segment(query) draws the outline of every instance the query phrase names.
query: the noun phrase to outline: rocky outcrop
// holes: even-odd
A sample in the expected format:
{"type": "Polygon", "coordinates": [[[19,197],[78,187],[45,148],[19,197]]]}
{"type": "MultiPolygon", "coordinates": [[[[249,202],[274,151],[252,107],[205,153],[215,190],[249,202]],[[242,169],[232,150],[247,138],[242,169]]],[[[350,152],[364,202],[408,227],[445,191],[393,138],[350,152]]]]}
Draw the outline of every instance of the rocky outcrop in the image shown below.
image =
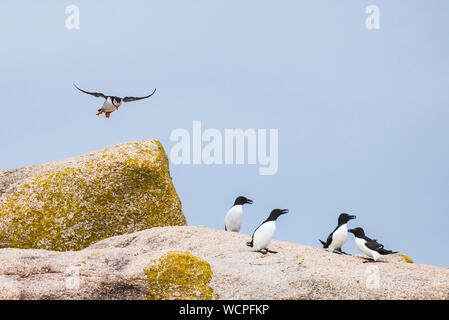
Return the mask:
{"type": "Polygon", "coordinates": [[[133,232],[159,226],[186,225],[186,220],[183,214],[180,200],[173,185],[169,171],[168,159],[161,144],[155,140],[125,143],[69,159],[14,170],[0,171],[0,243],[2,247],[35,248],[64,251],[82,249],[97,241],[114,236],[133,232]]]}
{"type": "Polygon", "coordinates": [[[268,299],[449,299],[449,269],[445,268],[409,263],[402,256],[393,256],[383,263],[364,263],[360,256],[337,255],[317,248],[274,240],[270,248],[280,253],[263,255],[252,251],[245,244],[251,236],[201,227],[174,227],[159,227],[105,239],[80,251],[59,252],[31,249],[0,249],[0,298],[7,299],[128,299],[173,298],[268,299]]]}

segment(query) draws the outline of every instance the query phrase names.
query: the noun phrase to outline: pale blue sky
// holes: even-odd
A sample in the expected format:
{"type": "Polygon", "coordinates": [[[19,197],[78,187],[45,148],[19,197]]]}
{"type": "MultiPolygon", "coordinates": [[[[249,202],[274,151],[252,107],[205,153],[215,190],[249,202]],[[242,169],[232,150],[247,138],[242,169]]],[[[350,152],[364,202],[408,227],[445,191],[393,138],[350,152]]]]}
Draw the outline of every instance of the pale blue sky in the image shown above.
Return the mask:
{"type": "MultiPolygon", "coordinates": [[[[344,211],[358,216],[349,226],[363,226],[369,236],[379,239],[387,248],[401,251],[419,263],[449,266],[447,245],[449,238],[449,80],[449,1],[419,1],[259,1],[19,1],[0,2],[0,28],[1,148],[0,169],[8,169],[69,157],[125,141],[156,138],[160,140],[168,153],[174,144],[168,137],[175,128],[192,129],[192,120],[201,120],[204,128],[245,128],[279,129],[279,172],[273,176],[258,176],[258,166],[171,166],[171,172],[189,224],[223,229],[224,215],[236,196],[245,195],[255,202],[245,210],[243,232],[250,234],[274,207],[289,208],[291,213],[280,218],[275,238],[315,246],[335,227],[338,214],[344,211]],[[81,94],[72,87],[74,82],[84,89],[118,95],[143,95],[157,87],[158,91],[151,99],[126,105],[108,119],[94,116],[103,100],[81,94]],[[381,29],[373,31],[365,29],[365,7],[372,4],[380,6],[381,29]],[[68,4],[78,5],[81,12],[81,30],[67,31],[65,9],[68,4]]],[[[351,234],[343,250],[357,254],[351,234]]]]}

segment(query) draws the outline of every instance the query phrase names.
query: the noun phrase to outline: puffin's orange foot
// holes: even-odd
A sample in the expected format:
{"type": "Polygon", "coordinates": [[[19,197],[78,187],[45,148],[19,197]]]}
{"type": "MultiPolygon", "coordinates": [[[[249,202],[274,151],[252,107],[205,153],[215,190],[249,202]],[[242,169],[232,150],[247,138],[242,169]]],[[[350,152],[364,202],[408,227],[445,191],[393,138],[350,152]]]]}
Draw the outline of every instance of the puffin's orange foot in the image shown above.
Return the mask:
{"type": "Polygon", "coordinates": [[[105,114],[106,118],[110,118],[110,114],[112,113],[108,112],[106,113],[105,114]]]}
{"type": "Polygon", "coordinates": [[[104,112],[101,111],[96,114],[98,116],[102,114],[104,112]]]}

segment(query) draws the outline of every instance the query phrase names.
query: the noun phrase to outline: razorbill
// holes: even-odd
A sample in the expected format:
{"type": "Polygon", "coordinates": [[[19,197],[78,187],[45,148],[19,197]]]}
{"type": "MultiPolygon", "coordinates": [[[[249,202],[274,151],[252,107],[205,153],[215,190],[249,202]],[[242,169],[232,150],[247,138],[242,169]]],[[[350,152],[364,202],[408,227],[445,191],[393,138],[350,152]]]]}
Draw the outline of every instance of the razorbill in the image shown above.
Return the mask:
{"type": "Polygon", "coordinates": [[[274,234],[276,228],[275,223],[277,219],[280,215],[288,213],[288,209],[275,209],[271,211],[269,216],[254,232],[252,236],[252,240],[249,242],[247,242],[247,246],[252,247],[256,251],[260,252],[263,254],[267,254],[268,252],[273,253],[278,253],[275,251],[268,250],[268,246],[271,241],[274,234]]]}
{"type": "Polygon", "coordinates": [[[119,110],[118,109],[122,102],[128,102],[135,101],[148,98],[152,96],[155,93],[156,89],[150,94],[146,96],[142,97],[126,97],[122,98],[115,96],[107,96],[102,93],[96,92],[90,92],[83,90],[79,88],[74,84],[75,87],[82,92],[92,95],[96,97],[101,97],[105,98],[105,101],[101,108],[99,109],[98,110],[97,116],[101,115],[104,111],[106,118],[109,118],[111,113],[117,110],[119,110]]]}
{"type": "Polygon", "coordinates": [[[251,204],[254,202],[253,201],[243,196],[240,196],[235,199],[234,205],[230,208],[225,217],[225,231],[239,232],[242,224],[243,206],[245,204],[251,204]]]}
{"type": "Polygon", "coordinates": [[[338,225],[334,230],[328,237],[326,242],[319,240],[323,246],[323,248],[329,251],[335,252],[341,254],[339,253],[344,253],[341,249],[344,244],[347,240],[347,235],[348,231],[347,226],[347,222],[352,219],[357,217],[353,215],[349,215],[345,213],[340,213],[338,220],[338,225]]]}
{"type": "Polygon", "coordinates": [[[368,238],[365,234],[364,230],[360,227],[358,227],[353,229],[347,230],[355,235],[355,242],[358,249],[363,253],[373,259],[365,262],[376,262],[380,258],[387,257],[392,254],[399,253],[393,251],[384,249],[384,245],[377,242],[377,240],[368,238]]]}

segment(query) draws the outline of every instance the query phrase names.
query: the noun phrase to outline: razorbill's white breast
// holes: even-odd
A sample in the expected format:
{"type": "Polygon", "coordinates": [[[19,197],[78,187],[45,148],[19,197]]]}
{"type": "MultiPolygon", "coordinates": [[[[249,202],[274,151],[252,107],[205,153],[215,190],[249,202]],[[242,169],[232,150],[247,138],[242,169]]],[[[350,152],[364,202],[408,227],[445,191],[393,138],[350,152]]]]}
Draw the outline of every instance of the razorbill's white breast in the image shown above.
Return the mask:
{"type": "Polygon", "coordinates": [[[253,201],[242,196],[238,196],[235,200],[234,204],[229,210],[225,216],[225,231],[239,232],[241,227],[242,222],[243,210],[243,205],[246,204],[251,204],[254,202],[253,201]]]}

